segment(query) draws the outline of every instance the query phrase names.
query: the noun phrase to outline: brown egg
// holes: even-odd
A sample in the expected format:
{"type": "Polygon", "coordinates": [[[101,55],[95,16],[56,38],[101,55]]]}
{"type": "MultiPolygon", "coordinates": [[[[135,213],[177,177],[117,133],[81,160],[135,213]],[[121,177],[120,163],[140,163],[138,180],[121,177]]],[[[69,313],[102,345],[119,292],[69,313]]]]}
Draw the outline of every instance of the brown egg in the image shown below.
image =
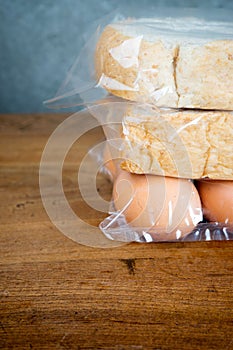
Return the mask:
{"type": "Polygon", "coordinates": [[[233,223],[233,181],[221,180],[201,180],[197,182],[197,187],[202,202],[204,215],[207,220],[222,223],[233,223]]]}
{"type": "Polygon", "coordinates": [[[141,175],[131,174],[125,171],[121,170],[114,184],[113,191],[113,198],[116,209],[124,214],[127,221],[131,226],[139,228],[148,232],[153,236],[154,240],[176,240],[190,233],[195,226],[203,219],[200,199],[196,188],[190,180],[152,175],[141,175]]]}

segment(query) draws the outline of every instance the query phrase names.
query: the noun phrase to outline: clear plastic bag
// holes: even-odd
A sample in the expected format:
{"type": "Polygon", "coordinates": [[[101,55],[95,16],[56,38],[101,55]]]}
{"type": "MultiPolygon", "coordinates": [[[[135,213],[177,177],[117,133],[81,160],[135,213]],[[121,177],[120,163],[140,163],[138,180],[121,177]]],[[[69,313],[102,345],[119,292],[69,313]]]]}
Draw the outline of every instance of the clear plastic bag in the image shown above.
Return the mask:
{"type": "Polygon", "coordinates": [[[120,97],[141,102],[151,103],[160,107],[218,109],[233,110],[233,87],[232,82],[233,70],[232,66],[233,52],[233,25],[232,20],[233,14],[229,11],[213,11],[185,9],[153,8],[128,10],[126,6],[104,18],[96,25],[96,29],[87,41],[61,87],[55,97],[45,102],[47,106],[57,108],[75,106],[91,103],[108,96],[109,92],[120,97]]]}
{"type": "Polygon", "coordinates": [[[127,5],[99,21],[55,97],[45,102],[49,108],[86,107],[102,126],[107,140],[100,152],[91,152],[102,172],[110,178],[113,183],[113,193],[112,200],[109,204],[109,215],[99,226],[104,235],[114,241],[129,242],[152,242],[214,240],[226,240],[233,239],[232,199],[233,195],[233,125],[232,121],[233,99],[233,31],[232,12],[219,9],[215,11],[186,9],[144,8],[127,9],[127,5]],[[206,200],[205,192],[209,192],[209,186],[219,193],[218,199],[211,201],[206,200]],[[227,187],[227,197],[222,188],[227,187]],[[131,100],[137,102],[125,102],[131,100]]]}
{"type": "MultiPolygon", "coordinates": [[[[113,102],[105,103],[90,107],[89,111],[102,125],[107,141],[102,153],[102,171],[108,174],[113,182],[113,196],[109,208],[109,216],[100,225],[100,229],[108,238],[125,242],[162,242],[186,240],[192,241],[205,240],[226,240],[233,239],[233,162],[229,162],[228,171],[219,169],[214,173],[223,180],[210,179],[205,175],[197,177],[195,167],[200,167],[199,159],[202,156],[191,152],[195,150],[204,154],[206,150],[201,147],[197,132],[203,129],[210,130],[205,118],[210,112],[202,112],[186,111],[162,110],[149,105],[126,102],[113,102]],[[125,162],[132,162],[137,165],[135,169],[140,169],[144,159],[144,150],[148,148],[148,140],[153,138],[153,128],[158,130],[162,136],[166,136],[166,142],[160,140],[163,147],[162,156],[165,162],[169,160],[165,153],[169,153],[177,171],[167,176],[165,171],[159,167],[149,174],[142,170],[141,175],[123,170],[125,162]],[[205,189],[199,189],[207,184],[212,184],[213,190],[208,205],[204,199],[205,189]],[[166,117],[171,113],[179,122],[179,128],[175,128],[166,117]],[[134,125],[134,134],[137,138],[128,138],[133,133],[125,122],[128,118],[134,125]],[[151,127],[143,134],[143,123],[149,118],[151,127]],[[181,176],[184,166],[189,173],[190,177],[181,176]],[[187,116],[193,113],[197,115],[191,123],[187,116]],[[182,133],[185,129],[189,137],[182,139],[182,133]],[[215,217],[207,214],[211,211],[219,214],[215,217]],[[215,189],[219,187],[218,196],[214,199],[215,189]],[[191,148],[186,142],[192,138],[191,148]],[[144,135],[143,143],[141,142],[140,135],[144,135]],[[194,132],[190,126],[196,125],[194,132]],[[127,153],[130,148],[131,154],[127,153]],[[170,133],[166,133],[169,128],[170,133]],[[141,157],[137,156],[141,153],[141,157]]],[[[221,143],[221,154],[229,160],[231,156],[233,138],[229,138],[229,133],[225,141],[222,137],[222,131],[219,127],[225,121],[224,127],[227,132],[233,133],[233,125],[230,118],[226,124],[226,116],[232,116],[231,112],[221,112],[217,111],[211,113],[215,126],[215,135],[210,134],[213,142],[208,151],[211,161],[217,161],[209,168],[218,166],[218,160],[211,155],[211,147],[218,149],[218,131],[221,143]],[[213,118],[217,117],[217,121],[213,118]]],[[[207,160],[202,157],[203,163],[207,166],[207,160]]],[[[159,163],[155,156],[153,161],[159,163]]],[[[157,142],[159,133],[154,140],[157,142]]]]}

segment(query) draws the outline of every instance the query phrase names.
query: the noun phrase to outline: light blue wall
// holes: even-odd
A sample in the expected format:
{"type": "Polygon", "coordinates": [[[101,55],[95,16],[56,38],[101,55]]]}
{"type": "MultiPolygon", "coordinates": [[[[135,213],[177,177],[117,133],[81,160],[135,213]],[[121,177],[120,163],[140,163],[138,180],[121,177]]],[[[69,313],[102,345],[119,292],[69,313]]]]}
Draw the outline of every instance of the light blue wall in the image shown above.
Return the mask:
{"type": "MultiPolygon", "coordinates": [[[[84,42],[83,34],[93,20],[99,18],[113,10],[119,4],[124,4],[125,0],[44,0],[0,0],[0,113],[34,112],[49,111],[43,106],[42,101],[53,96],[65,77],[67,71],[74,61],[84,42]]],[[[206,7],[210,9],[214,7],[223,7],[233,9],[233,0],[218,0],[192,0],[188,1],[180,0],[155,1],[145,0],[137,1],[127,0],[127,3],[133,6],[138,5],[144,7],[150,4],[172,6],[206,7]]]]}

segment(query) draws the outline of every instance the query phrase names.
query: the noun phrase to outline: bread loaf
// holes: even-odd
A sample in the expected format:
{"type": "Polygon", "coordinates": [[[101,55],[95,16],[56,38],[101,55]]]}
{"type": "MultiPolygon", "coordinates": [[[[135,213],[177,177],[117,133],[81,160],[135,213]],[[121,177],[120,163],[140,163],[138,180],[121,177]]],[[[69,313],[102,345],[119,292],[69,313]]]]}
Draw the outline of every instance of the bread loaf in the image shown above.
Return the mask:
{"type": "Polygon", "coordinates": [[[95,58],[96,75],[98,84],[116,96],[131,100],[152,103],[160,107],[214,109],[233,110],[233,25],[224,28],[224,24],[214,23],[205,24],[186,20],[176,21],[159,21],[148,19],[141,19],[122,22],[109,25],[104,30],[97,44],[95,58]]]}
{"type": "Polygon", "coordinates": [[[192,111],[186,110],[182,111],[170,110],[165,110],[158,112],[149,109],[147,113],[139,111],[135,108],[130,108],[124,117],[123,122],[122,136],[123,140],[122,161],[121,167],[126,170],[132,173],[143,174],[151,174],[175,177],[197,179],[204,178],[233,180],[233,115],[231,112],[217,111],[192,111]]]}

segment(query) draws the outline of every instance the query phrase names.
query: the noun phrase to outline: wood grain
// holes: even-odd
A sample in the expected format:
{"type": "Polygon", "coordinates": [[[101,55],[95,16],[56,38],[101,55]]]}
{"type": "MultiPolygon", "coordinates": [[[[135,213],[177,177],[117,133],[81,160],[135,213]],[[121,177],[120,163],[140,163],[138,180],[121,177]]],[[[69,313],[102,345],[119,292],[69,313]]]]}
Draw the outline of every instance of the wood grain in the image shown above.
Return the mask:
{"type": "MultiPolygon", "coordinates": [[[[38,178],[39,164],[42,152],[50,134],[68,115],[49,114],[47,115],[4,115],[0,116],[0,273],[0,349],[149,349],[214,349],[229,350],[233,349],[233,300],[232,296],[233,276],[233,242],[215,242],[144,244],[130,244],[110,249],[99,249],[78,244],[67,238],[52,225],[41,203],[38,178]]],[[[64,189],[71,206],[87,222],[96,226],[106,214],[93,210],[84,203],[77,188],[77,167],[89,147],[103,138],[101,130],[97,128],[80,138],[78,149],[76,144],[67,157],[64,167],[64,189]]],[[[103,177],[99,177],[98,182],[99,191],[106,199],[111,197],[111,184],[103,177]]]]}

